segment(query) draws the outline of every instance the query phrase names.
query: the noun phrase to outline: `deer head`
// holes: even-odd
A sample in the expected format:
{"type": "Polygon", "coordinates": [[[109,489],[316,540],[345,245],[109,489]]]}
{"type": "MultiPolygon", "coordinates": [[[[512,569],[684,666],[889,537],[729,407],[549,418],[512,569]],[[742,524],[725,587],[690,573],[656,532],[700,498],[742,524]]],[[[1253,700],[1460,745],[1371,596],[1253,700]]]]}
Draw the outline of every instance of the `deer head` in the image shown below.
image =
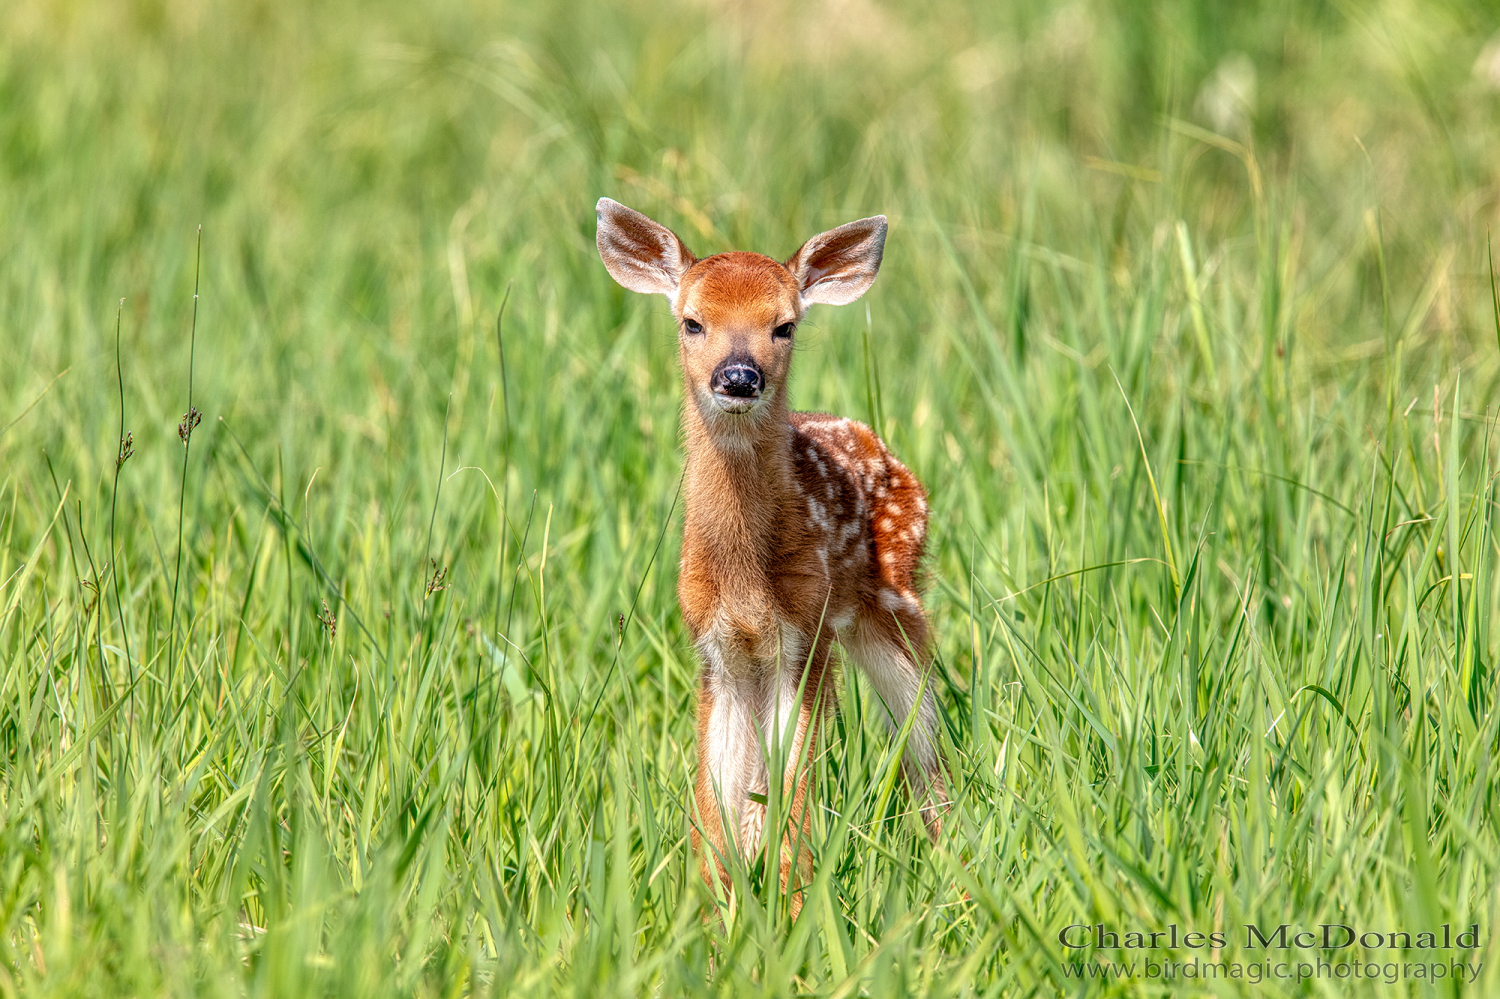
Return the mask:
{"type": "Polygon", "coordinates": [[[697,259],[673,232],[644,215],[607,198],[597,203],[597,249],[612,278],[630,291],[667,296],[678,324],[681,361],[690,402],[711,432],[739,437],[746,424],[785,419],[785,385],[789,373],[796,329],[810,304],[844,305],[857,300],[873,283],[881,262],[887,226],[884,215],[858,220],[812,237],[784,264],[755,252],[730,252],[697,259]]]}

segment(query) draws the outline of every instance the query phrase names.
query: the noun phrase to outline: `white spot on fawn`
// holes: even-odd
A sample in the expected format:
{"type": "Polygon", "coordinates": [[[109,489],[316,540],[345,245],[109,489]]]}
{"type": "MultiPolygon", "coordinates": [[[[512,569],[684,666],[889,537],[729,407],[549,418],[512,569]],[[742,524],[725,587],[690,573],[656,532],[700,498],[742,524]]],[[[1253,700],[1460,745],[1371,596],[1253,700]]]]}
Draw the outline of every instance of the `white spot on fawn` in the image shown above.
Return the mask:
{"type": "Polygon", "coordinates": [[[850,544],[858,537],[860,530],[860,522],[854,519],[849,519],[844,521],[840,529],[838,538],[841,548],[846,547],[850,544]]]}
{"type": "Polygon", "coordinates": [[[810,516],[813,522],[826,532],[830,530],[832,525],[827,516],[825,507],[813,497],[807,497],[807,504],[810,516]]]}

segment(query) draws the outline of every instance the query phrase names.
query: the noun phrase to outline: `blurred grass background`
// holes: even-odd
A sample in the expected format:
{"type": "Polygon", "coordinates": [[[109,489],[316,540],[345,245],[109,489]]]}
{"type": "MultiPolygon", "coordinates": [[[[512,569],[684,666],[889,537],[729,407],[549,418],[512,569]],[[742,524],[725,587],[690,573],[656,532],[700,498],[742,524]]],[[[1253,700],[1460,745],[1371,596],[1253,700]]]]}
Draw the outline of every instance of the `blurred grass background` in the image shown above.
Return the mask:
{"type": "MultiPolygon", "coordinates": [[[[1496,398],[1500,353],[1486,242],[1500,214],[1500,16],[1475,2],[922,4],[888,2],[491,4],[17,3],[0,8],[0,987],[3,995],[1084,994],[1056,933],[1071,923],[1229,930],[1224,960],[1255,960],[1240,925],[1482,926],[1485,994],[1493,993],[1500,831],[1496,811],[1496,398]],[[734,909],[709,919],[686,842],[695,660],[675,608],[679,394],[674,335],[664,304],[623,294],[593,253],[593,202],[605,193],[672,225],[697,253],[748,247],[784,257],[816,230],[881,211],[893,220],[882,278],[859,306],[814,312],[801,331],[793,403],[874,421],[934,495],[930,592],[956,804],[936,849],[886,786],[890,743],[853,676],[825,756],[818,878],[794,926],[772,888],[744,881],[734,909]],[[185,449],[176,432],[190,394],[204,418],[185,449]],[[134,454],[117,467],[122,422],[134,454]]],[[[1458,985],[1362,982],[1202,986],[1215,994],[1460,994],[1458,985]]],[[[1161,995],[1139,970],[1109,994],[1161,995]]]]}

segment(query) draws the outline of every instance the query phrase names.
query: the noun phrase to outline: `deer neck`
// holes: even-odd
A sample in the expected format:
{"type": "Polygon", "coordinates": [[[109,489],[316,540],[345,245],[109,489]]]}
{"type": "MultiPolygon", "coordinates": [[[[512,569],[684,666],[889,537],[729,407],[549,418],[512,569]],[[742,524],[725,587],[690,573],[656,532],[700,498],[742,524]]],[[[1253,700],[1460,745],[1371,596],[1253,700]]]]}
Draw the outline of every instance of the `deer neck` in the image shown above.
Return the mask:
{"type": "Polygon", "coordinates": [[[784,514],[793,484],[790,425],[785,404],[777,400],[769,411],[743,426],[716,420],[711,427],[690,397],[684,409],[684,427],[687,448],[685,530],[685,551],[703,551],[727,578],[759,577],[769,558],[782,546],[778,543],[789,521],[784,514]]]}

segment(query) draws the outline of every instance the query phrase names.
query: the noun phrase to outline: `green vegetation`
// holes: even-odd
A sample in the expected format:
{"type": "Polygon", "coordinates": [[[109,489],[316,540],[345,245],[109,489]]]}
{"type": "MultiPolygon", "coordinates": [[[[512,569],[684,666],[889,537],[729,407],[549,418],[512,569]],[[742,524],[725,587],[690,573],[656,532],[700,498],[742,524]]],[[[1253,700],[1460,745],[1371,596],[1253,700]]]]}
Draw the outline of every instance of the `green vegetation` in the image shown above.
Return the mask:
{"type": "Polygon", "coordinates": [[[1500,993],[1500,862],[1496,407],[1500,346],[1486,247],[1500,198],[1500,25],[1482,0],[1287,4],[1104,1],[959,7],[878,0],[545,4],[15,0],[0,13],[0,995],[644,995],[1461,994],[1454,981],[1224,983],[1146,979],[1142,952],[1064,949],[1057,933],[1070,924],[1227,932],[1221,961],[1261,961],[1240,927],[1481,928],[1482,994],[1500,993]],[[854,676],[825,750],[818,879],[797,922],[753,870],[723,918],[712,917],[687,844],[696,664],[675,605],[679,469],[675,335],[663,304],[622,293],[594,256],[592,205],[605,193],[671,224],[697,252],[747,247],[786,256],[816,230],[879,211],[893,220],[883,275],[860,306],[815,311],[802,331],[794,403],[872,420],[932,490],[930,595],[956,801],[936,849],[889,784],[891,742],[854,676]],[[1090,986],[1069,977],[1079,958],[1137,961],[1134,979],[1090,986]],[[191,402],[204,416],[185,449],[175,430],[191,402]]]}

